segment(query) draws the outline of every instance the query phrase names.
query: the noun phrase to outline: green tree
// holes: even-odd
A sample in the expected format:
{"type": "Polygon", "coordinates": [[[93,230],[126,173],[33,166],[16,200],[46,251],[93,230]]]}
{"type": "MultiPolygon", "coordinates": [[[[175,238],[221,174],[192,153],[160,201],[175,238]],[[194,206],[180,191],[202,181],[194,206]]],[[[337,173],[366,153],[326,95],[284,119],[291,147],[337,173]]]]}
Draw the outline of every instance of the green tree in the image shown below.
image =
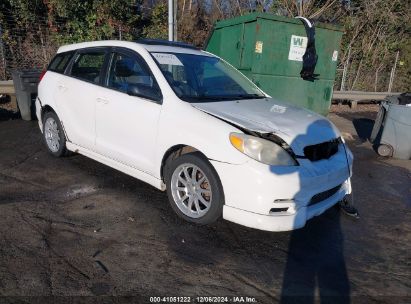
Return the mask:
{"type": "Polygon", "coordinates": [[[111,39],[116,38],[130,39],[134,38],[140,34],[139,27],[141,20],[141,15],[138,10],[142,1],[110,0],[73,0],[69,1],[61,0],[48,0],[47,2],[50,27],[55,29],[57,41],[60,43],[68,43],[85,41],[111,39]]]}
{"type": "Polygon", "coordinates": [[[167,39],[168,35],[168,11],[167,2],[163,1],[154,6],[148,22],[144,27],[143,34],[144,37],[155,39],[167,39]]]}

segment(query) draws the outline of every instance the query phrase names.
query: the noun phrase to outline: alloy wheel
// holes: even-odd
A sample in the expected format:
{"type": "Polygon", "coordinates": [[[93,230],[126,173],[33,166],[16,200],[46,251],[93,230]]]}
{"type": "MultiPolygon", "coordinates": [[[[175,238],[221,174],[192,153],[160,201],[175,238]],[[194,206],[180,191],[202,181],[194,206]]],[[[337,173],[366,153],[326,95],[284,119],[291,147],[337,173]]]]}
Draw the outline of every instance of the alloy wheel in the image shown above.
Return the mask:
{"type": "Polygon", "coordinates": [[[204,216],[210,208],[212,201],[212,191],[210,183],[207,177],[199,167],[193,164],[185,163],[177,167],[172,174],[171,183],[171,190],[174,201],[178,208],[187,216],[191,218],[198,218],[204,216]]]}
{"type": "Polygon", "coordinates": [[[60,145],[60,141],[59,128],[57,123],[55,119],[51,117],[50,117],[46,119],[44,130],[44,134],[48,148],[53,152],[55,153],[55,152],[59,151],[60,145]]]}

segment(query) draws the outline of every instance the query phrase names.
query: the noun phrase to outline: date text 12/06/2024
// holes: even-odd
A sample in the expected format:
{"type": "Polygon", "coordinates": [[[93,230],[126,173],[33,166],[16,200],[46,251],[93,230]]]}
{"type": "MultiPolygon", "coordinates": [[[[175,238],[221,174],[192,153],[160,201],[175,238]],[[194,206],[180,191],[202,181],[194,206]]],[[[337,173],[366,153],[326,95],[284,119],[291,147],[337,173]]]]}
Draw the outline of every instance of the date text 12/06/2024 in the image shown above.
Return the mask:
{"type": "Polygon", "coordinates": [[[204,296],[192,297],[186,297],[182,296],[182,297],[173,296],[171,297],[150,297],[150,303],[259,303],[255,297],[241,296],[223,297],[225,296],[219,297],[208,296],[202,297],[204,296]]]}

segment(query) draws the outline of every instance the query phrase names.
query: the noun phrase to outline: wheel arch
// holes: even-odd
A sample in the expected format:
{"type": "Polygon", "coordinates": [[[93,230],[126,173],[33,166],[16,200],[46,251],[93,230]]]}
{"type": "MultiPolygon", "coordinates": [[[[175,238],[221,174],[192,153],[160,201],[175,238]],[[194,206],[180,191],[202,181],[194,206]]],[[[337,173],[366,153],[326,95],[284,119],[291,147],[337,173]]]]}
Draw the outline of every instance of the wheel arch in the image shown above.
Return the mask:
{"type": "Polygon", "coordinates": [[[208,158],[203,152],[196,148],[192,146],[184,144],[177,144],[167,149],[162,158],[160,170],[160,175],[162,180],[165,181],[165,168],[168,161],[180,157],[181,155],[196,152],[200,153],[203,157],[204,156],[207,160],[208,158]]]}
{"type": "Polygon", "coordinates": [[[56,111],[55,111],[53,107],[47,104],[43,106],[42,105],[41,112],[41,119],[43,124],[44,116],[45,114],[51,112],[55,114],[60,121],[60,123],[62,127],[64,133],[66,137],[66,140],[70,142],[66,129],[63,122],[60,118],[56,111]]]}
{"type": "Polygon", "coordinates": [[[180,217],[190,222],[202,225],[212,223],[222,217],[225,200],[224,188],[218,173],[207,157],[200,151],[191,146],[185,145],[176,145],[168,149],[163,158],[164,164],[163,169],[166,181],[165,181],[168,198],[172,208],[180,217]],[[192,179],[194,171],[189,171],[190,169],[186,167],[197,166],[199,171],[208,179],[198,183],[197,174],[195,180],[192,179]],[[180,187],[182,170],[184,170],[184,175],[186,179],[193,186],[189,186],[186,182],[184,190],[176,189],[175,186],[180,187]],[[202,191],[197,190],[197,186],[210,191],[208,198],[202,195],[202,191]],[[184,201],[187,197],[191,197],[191,205],[184,203],[184,201]],[[187,212],[195,205],[196,212],[194,216],[191,212],[187,212]],[[185,192],[184,198],[181,197],[181,191],[185,192]],[[199,213],[200,210],[206,210],[206,213],[199,213]],[[203,200],[199,199],[198,195],[202,196],[203,200]],[[206,181],[205,187],[201,186],[206,181]],[[175,172],[177,172],[178,176],[174,176],[175,172]],[[201,205],[207,207],[202,209],[201,205]],[[209,202],[204,204],[204,200],[209,202]]]}
{"type": "Polygon", "coordinates": [[[48,104],[43,106],[42,105],[41,112],[41,119],[43,120],[45,114],[49,112],[52,112],[56,114],[57,115],[56,111],[49,105],[48,104]]]}

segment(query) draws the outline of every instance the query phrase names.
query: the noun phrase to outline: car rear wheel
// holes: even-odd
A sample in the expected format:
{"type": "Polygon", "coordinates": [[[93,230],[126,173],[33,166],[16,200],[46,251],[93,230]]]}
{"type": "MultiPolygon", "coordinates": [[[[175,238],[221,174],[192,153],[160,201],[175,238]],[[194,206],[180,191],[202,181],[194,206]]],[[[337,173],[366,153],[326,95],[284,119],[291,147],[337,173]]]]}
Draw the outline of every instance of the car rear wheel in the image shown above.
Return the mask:
{"type": "Polygon", "coordinates": [[[65,135],[62,128],[60,120],[54,112],[48,112],[44,115],[43,122],[43,135],[46,146],[48,150],[53,156],[60,157],[65,155],[67,150],[66,149],[66,140],[65,135]]]}
{"type": "Polygon", "coordinates": [[[224,202],[224,196],[222,186],[216,171],[209,162],[202,154],[197,152],[193,153],[185,154],[178,158],[170,161],[167,165],[166,172],[166,181],[168,198],[173,209],[179,216],[188,221],[200,224],[209,224],[216,221],[222,215],[222,211],[224,202]]]}

